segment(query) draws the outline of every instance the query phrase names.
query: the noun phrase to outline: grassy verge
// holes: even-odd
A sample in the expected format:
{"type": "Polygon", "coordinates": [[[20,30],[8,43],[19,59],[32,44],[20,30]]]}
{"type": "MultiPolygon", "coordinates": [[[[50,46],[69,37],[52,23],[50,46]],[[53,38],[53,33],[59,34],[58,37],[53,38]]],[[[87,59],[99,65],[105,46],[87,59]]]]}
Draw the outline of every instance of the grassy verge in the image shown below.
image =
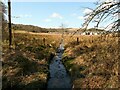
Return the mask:
{"type": "Polygon", "coordinates": [[[80,35],[80,41],[78,45],[75,40],[72,40],[65,45],[66,49],[64,53],[63,62],[66,68],[69,72],[70,76],[71,76],[74,87],[75,88],[117,88],[119,87],[118,74],[118,60],[119,55],[118,50],[119,50],[118,43],[118,37],[113,37],[111,36],[106,39],[104,36],[101,40],[99,36],[92,37],[88,36],[87,36],[83,38],[82,39],[80,35]]]}
{"type": "Polygon", "coordinates": [[[47,81],[49,75],[48,68],[50,58],[49,58],[51,53],[54,53],[56,49],[58,43],[55,42],[58,42],[57,39],[55,41],[54,36],[50,35],[40,35],[32,34],[32,35],[28,33],[15,33],[14,36],[13,40],[14,40],[13,46],[11,50],[8,49],[8,42],[7,40],[3,42],[3,53],[2,60],[3,58],[2,65],[2,69],[3,73],[2,80],[2,90],[6,90],[10,89],[15,90],[29,90],[27,89],[34,90],[38,90],[38,89],[42,90],[46,89],[47,81]],[[43,42],[43,38],[46,38],[45,43],[43,42]]]}
{"type": "MultiPolygon", "coordinates": [[[[64,44],[65,42],[65,49],[63,57],[63,64],[64,64],[72,79],[73,84],[75,88],[115,88],[119,87],[118,78],[118,58],[120,54],[119,54],[118,50],[120,49],[118,45],[118,42],[119,38],[117,37],[113,37],[111,36],[107,38],[103,36],[102,38],[99,36],[81,36],[75,35],[74,37],[70,38],[70,36],[65,35],[64,44]],[[77,36],[79,39],[79,43],[76,43],[77,39],[77,36]]],[[[41,90],[46,88],[47,82],[49,76],[48,69],[50,53],[54,53],[56,50],[59,44],[61,35],[40,34],[33,34],[26,32],[25,33],[19,32],[20,33],[15,32],[13,40],[14,40],[13,47],[12,51],[8,49],[8,40],[4,41],[3,46],[3,55],[2,57],[3,61],[2,69],[3,73],[2,82],[3,86],[3,90],[11,89],[24,90],[30,89],[33,90],[39,89],[41,90]],[[45,43],[43,40],[45,37],[45,43]]]]}

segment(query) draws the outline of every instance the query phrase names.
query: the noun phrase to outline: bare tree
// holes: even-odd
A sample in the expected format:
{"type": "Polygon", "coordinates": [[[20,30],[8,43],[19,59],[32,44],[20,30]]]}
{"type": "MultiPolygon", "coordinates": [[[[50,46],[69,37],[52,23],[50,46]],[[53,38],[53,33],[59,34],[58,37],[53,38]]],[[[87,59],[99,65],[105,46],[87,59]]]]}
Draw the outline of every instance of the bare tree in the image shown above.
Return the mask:
{"type": "Polygon", "coordinates": [[[1,40],[4,40],[8,38],[7,25],[7,21],[5,16],[6,12],[6,6],[1,0],[0,2],[0,19],[1,31],[2,37],[1,35],[1,40]]]}
{"type": "Polygon", "coordinates": [[[61,27],[62,31],[62,38],[64,38],[65,29],[66,25],[62,23],[60,27],[61,27]]]}
{"type": "Polygon", "coordinates": [[[120,11],[120,7],[119,9],[120,6],[120,2],[115,0],[108,0],[110,1],[106,0],[103,2],[98,1],[96,5],[98,6],[94,9],[88,8],[92,11],[84,16],[87,18],[85,18],[85,22],[83,23],[83,27],[86,29],[91,22],[96,22],[95,27],[99,27],[99,24],[103,22],[103,21],[107,19],[107,21],[108,19],[110,23],[107,25],[106,25],[105,29],[109,28],[109,30],[116,31],[120,29],[118,28],[120,25],[120,17],[119,19],[120,11]]]}
{"type": "Polygon", "coordinates": [[[62,34],[60,44],[60,48],[63,49],[64,49],[64,47],[65,35],[64,37],[66,25],[62,23],[60,26],[62,30],[62,34]]]}

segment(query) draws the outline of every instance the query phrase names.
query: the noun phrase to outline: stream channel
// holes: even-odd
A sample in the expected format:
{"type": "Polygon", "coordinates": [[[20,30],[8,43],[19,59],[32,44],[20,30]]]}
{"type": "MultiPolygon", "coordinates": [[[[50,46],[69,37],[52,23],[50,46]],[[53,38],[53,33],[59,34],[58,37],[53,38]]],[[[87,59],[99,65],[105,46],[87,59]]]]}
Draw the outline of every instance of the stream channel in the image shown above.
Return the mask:
{"type": "Polygon", "coordinates": [[[64,51],[64,49],[63,45],[60,44],[60,46],[57,51],[56,54],[51,61],[50,66],[49,64],[49,69],[50,77],[47,84],[47,90],[51,90],[49,89],[53,88],[51,89],[55,88],[53,89],[58,88],[64,89],[67,90],[65,89],[70,90],[72,89],[72,86],[71,79],[66,70],[66,69],[61,60],[62,60],[62,56],[64,51]]]}

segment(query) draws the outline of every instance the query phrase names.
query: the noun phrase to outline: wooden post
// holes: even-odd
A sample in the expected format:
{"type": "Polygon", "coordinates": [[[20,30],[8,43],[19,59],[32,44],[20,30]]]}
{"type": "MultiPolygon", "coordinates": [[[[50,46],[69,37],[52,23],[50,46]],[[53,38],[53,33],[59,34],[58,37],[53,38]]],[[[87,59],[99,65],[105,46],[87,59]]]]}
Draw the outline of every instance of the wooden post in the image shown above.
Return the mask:
{"type": "Polygon", "coordinates": [[[12,36],[11,23],[11,2],[12,1],[8,0],[8,13],[9,25],[8,24],[9,30],[9,47],[11,47],[12,43],[12,36]]]}
{"type": "Polygon", "coordinates": [[[43,43],[45,47],[45,38],[43,38],[43,43]]]}
{"type": "Polygon", "coordinates": [[[77,44],[79,44],[79,38],[77,36],[77,44]]]}

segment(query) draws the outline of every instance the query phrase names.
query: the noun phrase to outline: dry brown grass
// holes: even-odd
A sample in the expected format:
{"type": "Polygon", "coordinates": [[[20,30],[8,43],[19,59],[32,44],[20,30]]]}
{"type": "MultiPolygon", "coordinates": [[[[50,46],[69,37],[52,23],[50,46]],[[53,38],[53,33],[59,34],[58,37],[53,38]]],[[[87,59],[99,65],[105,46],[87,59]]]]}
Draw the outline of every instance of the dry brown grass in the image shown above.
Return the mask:
{"type": "MultiPolygon", "coordinates": [[[[118,42],[118,37],[114,37],[110,36],[108,38],[102,37],[98,35],[94,36],[90,36],[82,35],[83,36],[76,35],[71,38],[70,35],[65,35],[64,38],[65,49],[64,53],[63,62],[65,65],[71,76],[75,88],[115,88],[119,87],[118,82],[118,55],[119,57],[118,49],[119,51],[118,42]],[[79,43],[75,42],[77,41],[77,36],[79,39],[79,43]]],[[[47,82],[48,67],[48,63],[47,61],[50,53],[55,51],[59,45],[61,39],[61,35],[59,34],[48,34],[42,33],[36,34],[38,33],[20,32],[16,32],[14,33],[14,37],[13,50],[9,52],[7,42],[4,42],[3,49],[3,54],[4,52],[3,59],[3,86],[8,88],[11,87],[11,82],[13,87],[22,87],[26,88],[37,87],[37,88],[46,87],[45,85],[47,82]],[[25,68],[24,69],[25,72],[23,74],[23,69],[21,65],[24,65],[25,68]],[[21,60],[25,61],[25,63],[24,64],[20,62],[21,60]],[[45,47],[44,45],[43,38],[45,38],[45,47]],[[37,71],[31,73],[31,69],[32,71],[36,70],[37,71]],[[19,61],[20,63],[18,64],[19,61]]]]}
{"type": "Polygon", "coordinates": [[[10,89],[15,89],[19,90],[24,89],[42,89],[44,90],[46,88],[48,76],[48,68],[50,53],[55,53],[56,49],[57,48],[59,44],[59,40],[60,36],[54,35],[39,34],[24,32],[16,32],[15,34],[14,32],[13,45],[11,50],[8,49],[8,41],[5,41],[3,44],[3,57],[2,55],[3,61],[3,68],[2,66],[3,71],[3,75],[2,79],[3,85],[3,90],[10,89]],[[45,46],[44,43],[43,38],[45,38],[45,46]]]}
{"type": "Polygon", "coordinates": [[[78,36],[74,36],[74,38],[70,40],[69,41],[67,45],[66,43],[66,49],[64,53],[64,56],[63,61],[72,78],[73,82],[75,88],[117,88],[119,87],[118,76],[118,69],[119,51],[118,53],[119,47],[118,42],[119,38],[117,37],[110,36],[106,38],[103,35],[102,39],[101,36],[78,36]],[[79,37],[80,42],[79,43],[79,44],[76,43],[77,39],[75,38],[79,37]]]}

